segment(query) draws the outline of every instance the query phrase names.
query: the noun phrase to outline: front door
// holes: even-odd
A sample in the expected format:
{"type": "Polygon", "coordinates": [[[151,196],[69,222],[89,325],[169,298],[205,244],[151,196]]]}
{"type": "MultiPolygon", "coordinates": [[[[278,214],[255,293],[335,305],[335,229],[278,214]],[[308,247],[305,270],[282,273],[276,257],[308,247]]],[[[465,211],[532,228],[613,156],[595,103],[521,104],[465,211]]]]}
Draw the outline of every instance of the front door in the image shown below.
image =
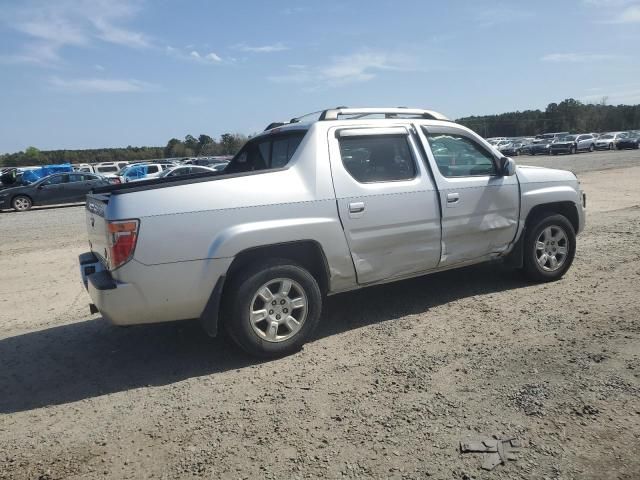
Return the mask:
{"type": "Polygon", "coordinates": [[[420,131],[420,136],[427,151],[439,192],[442,206],[442,235],[443,249],[440,265],[445,266],[470,261],[494,253],[503,252],[515,238],[519,219],[520,197],[518,181],[516,176],[502,176],[498,171],[497,157],[482,142],[478,137],[463,129],[452,126],[423,126],[420,131]]]}
{"type": "Polygon", "coordinates": [[[419,154],[416,144],[407,127],[387,128],[335,128],[329,130],[330,159],[338,210],[350,249],[359,284],[366,284],[409,275],[435,268],[440,258],[440,220],[437,193],[419,154]]]}
{"type": "Polygon", "coordinates": [[[41,205],[48,205],[52,204],[65,203],[69,197],[70,193],[67,187],[69,179],[69,174],[57,174],[49,177],[37,187],[37,192],[35,196],[35,203],[41,205]]]}

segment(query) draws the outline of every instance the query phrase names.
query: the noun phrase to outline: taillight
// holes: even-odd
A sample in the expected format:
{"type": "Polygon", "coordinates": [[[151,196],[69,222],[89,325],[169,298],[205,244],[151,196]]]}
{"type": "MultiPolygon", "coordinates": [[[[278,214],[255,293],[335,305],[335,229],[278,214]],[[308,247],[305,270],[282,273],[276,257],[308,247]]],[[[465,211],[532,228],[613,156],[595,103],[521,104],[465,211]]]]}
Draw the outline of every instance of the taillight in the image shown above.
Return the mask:
{"type": "Polygon", "coordinates": [[[108,223],[109,266],[111,270],[115,269],[129,261],[133,255],[136,244],[138,234],[139,220],[125,220],[123,221],[113,221],[108,223]]]}

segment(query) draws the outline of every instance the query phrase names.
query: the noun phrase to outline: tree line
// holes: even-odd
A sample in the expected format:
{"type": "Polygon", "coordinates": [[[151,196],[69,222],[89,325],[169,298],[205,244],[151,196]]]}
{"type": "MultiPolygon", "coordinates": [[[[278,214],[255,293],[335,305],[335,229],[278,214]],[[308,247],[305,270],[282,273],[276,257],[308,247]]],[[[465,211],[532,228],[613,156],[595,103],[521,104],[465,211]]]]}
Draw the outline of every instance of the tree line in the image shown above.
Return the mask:
{"type": "MultiPolygon", "coordinates": [[[[606,97],[598,104],[586,104],[571,98],[558,103],[550,103],[545,110],[531,110],[511,112],[493,115],[461,117],[457,122],[469,127],[485,138],[501,136],[511,137],[530,136],[546,132],[558,132],[565,131],[579,133],[617,131],[640,129],[640,105],[606,105],[606,97]]],[[[141,161],[153,159],[201,156],[234,155],[249,138],[240,134],[225,133],[217,140],[210,136],[201,133],[197,138],[189,134],[182,140],[175,138],[170,139],[164,147],[141,147],[111,148],[80,150],[61,150],[41,151],[34,147],[29,147],[25,151],[0,156],[0,166],[19,166],[70,163],[86,163],[120,161],[141,161]]]]}
{"type": "Polygon", "coordinates": [[[550,103],[545,110],[531,110],[511,112],[493,115],[463,117],[455,121],[472,129],[485,138],[502,136],[509,137],[531,136],[547,132],[596,133],[611,131],[620,131],[640,129],[640,105],[606,105],[606,97],[598,104],[586,104],[571,98],[558,103],[550,103]]]}
{"type": "Polygon", "coordinates": [[[35,147],[29,147],[24,151],[8,154],[0,155],[0,167],[12,167],[59,164],[64,163],[90,163],[124,161],[142,161],[155,159],[205,156],[234,155],[246,142],[249,138],[241,134],[225,133],[217,140],[210,136],[202,134],[196,138],[191,135],[186,135],[183,141],[174,137],[168,141],[165,147],[138,147],[89,149],[77,150],[39,150],[35,147]]]}

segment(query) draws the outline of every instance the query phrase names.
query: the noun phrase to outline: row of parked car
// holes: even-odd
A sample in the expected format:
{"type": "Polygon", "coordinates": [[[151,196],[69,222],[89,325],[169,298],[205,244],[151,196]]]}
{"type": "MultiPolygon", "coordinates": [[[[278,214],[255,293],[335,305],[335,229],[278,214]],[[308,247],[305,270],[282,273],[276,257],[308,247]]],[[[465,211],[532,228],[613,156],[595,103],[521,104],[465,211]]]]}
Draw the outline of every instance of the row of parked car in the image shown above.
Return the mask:
{"type": "Polygon", "coordinates": [[[0,211],[4,209],[12,209],[16,211],[26,211],[35,206],[82,202],[88,193],[96,188],[113,184],[126,183],[155,178],[184,176],[224,171],[229,162],[228,156],[204,159],[185,159],[185,161],[171,162],[164,161],[131,163],[125,162],[105,162],[96,164],[56,165],[41,167],[7,168],[0,171],[0,211]]]}
{"type": "Polygon", "coordinates": [[[105,162],[93,165],[87,164],[72,165],[75,171],[100,174],[105,177],[112,183],[118,184],[154,178],[171,177],[224,170],[229,163],[230,157],[205,157],[203,158],[190,158],[179,161],[156,161],[131,163],[127,162],[105,162]]]}
{"type": "Polygon", "coordinates": [[[522,154],[535,155],[557,155],[561,153],[572,154],[585,151],[635,149],[640,148],[640,130],[618,132],[571,134],[567,132],[546,133],[532,137],[524,137],[508,138],[502,137],[486,139],[505,156],[517,156],[522,154]]]}

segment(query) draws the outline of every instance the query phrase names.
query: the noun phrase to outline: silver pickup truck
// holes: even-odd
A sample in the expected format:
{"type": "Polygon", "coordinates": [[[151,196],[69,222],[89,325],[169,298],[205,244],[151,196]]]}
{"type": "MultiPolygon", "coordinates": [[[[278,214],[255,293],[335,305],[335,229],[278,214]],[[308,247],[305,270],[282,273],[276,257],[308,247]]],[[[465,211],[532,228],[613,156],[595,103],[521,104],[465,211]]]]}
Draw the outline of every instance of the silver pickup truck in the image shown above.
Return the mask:
{"type": "Polygon", "coordinates": [[[254,355],[277,356],[297,351],[309,338],[320,319],[323,296],[502,258],[535,281],[558,280],[570,267],[576,250],[576,235],[584,229],[586,199],[575,176],[567,171],[519,166],[493,148],[477,134],[433,111],[412,109],[336,108],[270,126],[244,146],[224,171],[184,177],[151,180],[100,188],[87,197],[86,214],[90,251],[79,258],[84,283],[92,299],[91,309],[118,326],[198,318],[208,334],[215,335],[222,325],[241,348],[254,355]]]}

